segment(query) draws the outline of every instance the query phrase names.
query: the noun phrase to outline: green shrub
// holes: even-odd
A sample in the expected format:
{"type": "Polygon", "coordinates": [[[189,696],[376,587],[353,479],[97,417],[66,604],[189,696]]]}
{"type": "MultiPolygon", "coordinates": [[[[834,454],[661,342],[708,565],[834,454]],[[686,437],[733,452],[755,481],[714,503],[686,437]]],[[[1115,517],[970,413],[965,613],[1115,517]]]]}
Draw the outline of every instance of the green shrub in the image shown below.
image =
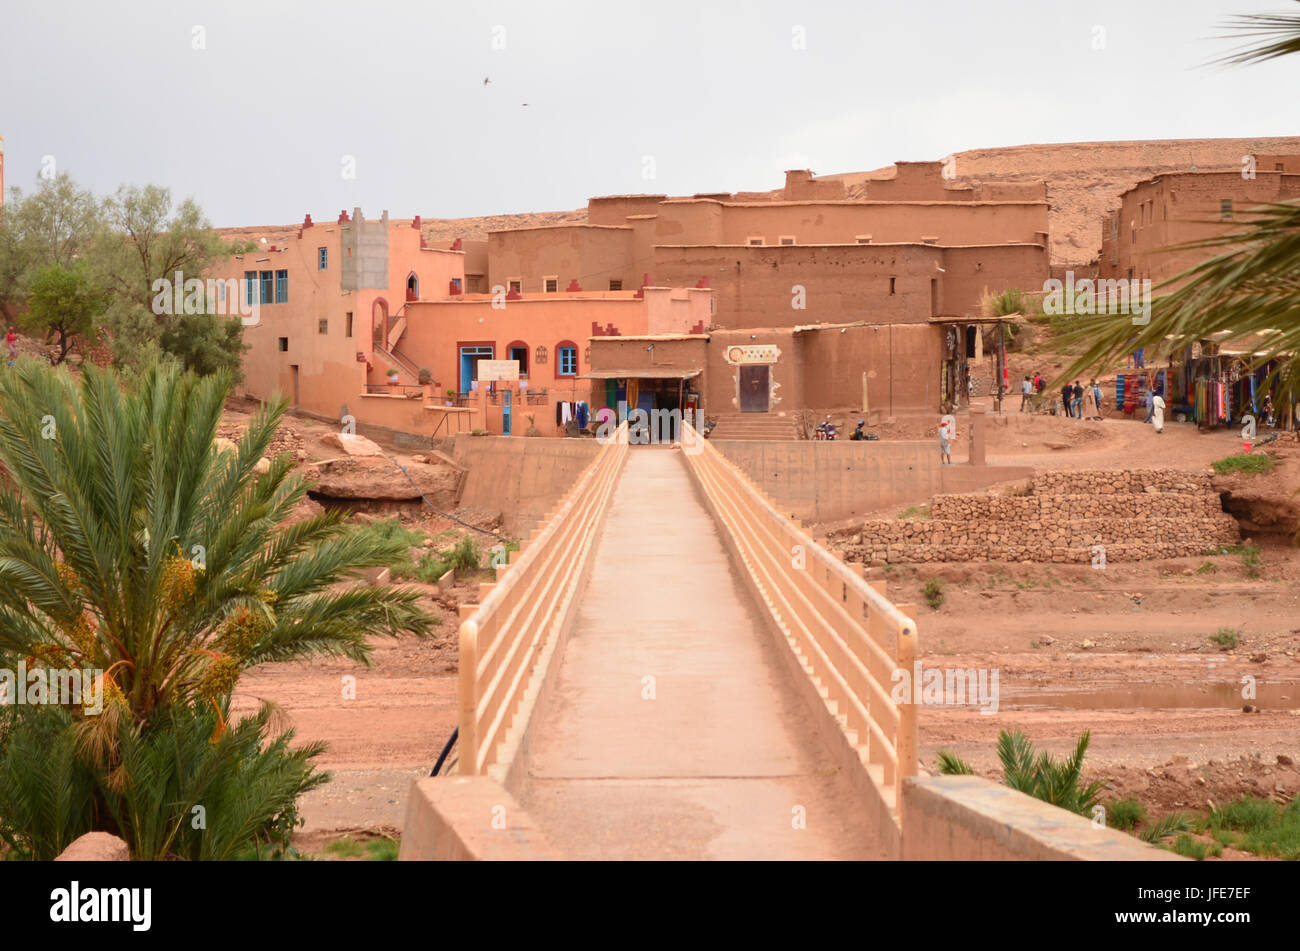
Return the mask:
{"type": "Polygon", "coordinates": [[[455,545],[446,557],[448,566],[462,572],[478,570],[480,564],[480,551],[478,543],[472,536],[466,535],[455,545]]]}
{"type": "Polygon", "coordinates": [[[1195,839],[1185,833],[1179,835],[1171,849],[1178,854],[1199,861],[1204,860],[1208,855],[1219,856],[1222,851],[1222,846],[1217,843],[1207,843],[1202,840],[1195,839]]]}
{"type": "Polygon", "coordinates": [[[944,583],[941,579],[935,578],[931,578],[926,581],[923,591],[927,603],[933,610],[938,610],[944,602],[945,598],[944,591],[944,583]]]}
{"type": "Polygon", "coordinates": [[[1235,473],[1264,474],[1272,471],[1276,467],[1276,463],[1270,456],[1262,454],[1239,454],[1230,456],[1212,463],[1213,468],[1217,474],[1226,475],[1235,473]]]}
{"type": "Polygon", "coordinates": [[[909,506],[897,515],[898,520],[911,519],[931,519],[931,510],[929,505],[925,504],[909,506]]]}
{"type": "Polygon", "coordinates": [[[1130,831],[1146,820],[1147,816],[1145,808],[1136,798],[1130,796],[1124,799],[1112,801],[1107,813],[1108,823],[1111,827],[1124,831],[1130,831]]]}
{"type": "Polygon", "coordinates": [[[944,775],[974,775],[974,770],[969,764],[955,755],[945,750],[941,750],[937,753],[939,764],[939,772],[944,775]]]}
{"type": "MultiPolygon", "coordinates": [[[[1022,733],[1004,731],[998,735],[997,749],[1004,775],[1004,783],[1009,787],[1070,811],[1091,817],[1092,808],[1099,802],[1102,783],[1095,781],[1085,785],[1081,784],[1082,765],[1090,739],[1090,730],[1080,737],[1073,755],[1060,762],[1046,752],[1037,752],[1022,733]]],[[[949,775],[970,774],[974,772],[969,764],[947,751],[939,751],[939,773],[949,775]]]]}
{"type": "Polygon", "coordinates": [[[1158,844],[1164,839],[1176,833],[1191,831],[1191,823],[1187,814],[1179,812],[1166,815],[1139,833],[1139,838],[1151,844],[1158,844]]]}
{"type": "Polygon", "coordinates": [[[1279,807],[1270,800],[1253,797],[1243,796],[1211,812],[1208,822],[1210,827],[1216,829],[1227,829],[1243,832],[1250,832],[1275,825],[1278,817],[1279,807]]]}
{"type": "Polygon", "coordinates": [[[1240,632],[1234,628],[1224,627],[1217,630],[1214,634],[1210,635],[1209,640],[1216,645],[1223,649],[1233,649],[1238,645],[1240,638],[1240,632]]]}

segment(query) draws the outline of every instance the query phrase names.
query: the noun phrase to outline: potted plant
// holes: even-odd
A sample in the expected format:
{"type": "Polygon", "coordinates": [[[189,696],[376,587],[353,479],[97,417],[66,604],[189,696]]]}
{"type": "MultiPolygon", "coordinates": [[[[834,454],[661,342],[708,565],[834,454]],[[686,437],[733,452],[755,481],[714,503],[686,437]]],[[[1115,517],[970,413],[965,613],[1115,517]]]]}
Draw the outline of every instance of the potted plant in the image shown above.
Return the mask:
{"type": "Polygon", "coordinates": [[[457,392],[454,388],[448,388],[445,393],[446,397],[446,406],[450,407],[454,406],[457,392]]]}
{"type": "Polygon", "coordinates": [[[433,379],[430,368],[425,367],[420,369],[418,375],[418,383],[421,385],[430,385],[433,379]]]}
{"type": "Polygon", "coordinates": [[[387,374],[387,381],[389,385],[397,385],[399,381],[399,373],[397,369],[390,369],[387,374]]]}

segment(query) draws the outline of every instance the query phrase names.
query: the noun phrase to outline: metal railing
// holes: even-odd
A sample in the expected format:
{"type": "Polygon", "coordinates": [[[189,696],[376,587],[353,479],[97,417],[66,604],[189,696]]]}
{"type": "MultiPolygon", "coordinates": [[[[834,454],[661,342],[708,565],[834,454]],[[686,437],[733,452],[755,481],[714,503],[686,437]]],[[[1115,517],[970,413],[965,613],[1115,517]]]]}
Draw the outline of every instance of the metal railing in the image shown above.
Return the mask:
{"type": "Polygon", "coordinates": [[[380,383],[376,384],[366,383],[364,392],[369,395],[399,395],[411,399],[417,399],[423,396],[424,390],[422,386],[410,384],[398,384],[380,383]]]}
{"type": "Polygon", "coordinates": [[[911,685],[917,653],[917,627],[909,605],[896,606],[884,597],[884,581],[869,583],[861,577],[861,567],[844,564],[806,533],[798,522],[784,516],[739,469],[687,424],[683,424],[684,457],[723,524],[761,596],[800,662],[864,762],[880,766],[882,797],[901,826],[902,779],[918,774],[917,708],[913,691],[899,704],[892,699],[896,669],[907,672],[902,682],[911,685]]]}
{"type": "Polygon", "coordinates": [[[512,727],[526,728],[536,696],[535,687],[545,675],[545,665],[569,616],[573,601],[594,549],[595,539],[628,451],[627,428],[624,423],[615,438],[604,444],[572,489],[519,551],[510,553],[508,565],[497,567],[497,583],[480,585],[480,604],[462,605],[459,638],[459,770],[461,775],[487,775],[489,767],[500,762],[508,768],[512,754],[502,751],[503,744],[519,735],[512,727]]]}

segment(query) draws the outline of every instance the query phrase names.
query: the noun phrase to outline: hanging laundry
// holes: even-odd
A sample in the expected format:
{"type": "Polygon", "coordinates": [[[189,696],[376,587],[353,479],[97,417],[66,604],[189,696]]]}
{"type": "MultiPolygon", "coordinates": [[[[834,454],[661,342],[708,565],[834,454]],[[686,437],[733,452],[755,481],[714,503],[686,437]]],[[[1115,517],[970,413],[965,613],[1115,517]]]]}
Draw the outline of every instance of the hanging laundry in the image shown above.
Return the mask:
{"type": "Polygon", "coordinates": [[[566,401],[560,404],[562,408],[561,421],[561,425],[565,425],[573,419],[573,403],[566,401]]]}
{"type": "Polygon", "coordinates": [[[583,401],[579,401],[576,405],[576,417],[579,428],[584,429],[587,427],[588,419],[588,407],[587,403],[583,401]]]}

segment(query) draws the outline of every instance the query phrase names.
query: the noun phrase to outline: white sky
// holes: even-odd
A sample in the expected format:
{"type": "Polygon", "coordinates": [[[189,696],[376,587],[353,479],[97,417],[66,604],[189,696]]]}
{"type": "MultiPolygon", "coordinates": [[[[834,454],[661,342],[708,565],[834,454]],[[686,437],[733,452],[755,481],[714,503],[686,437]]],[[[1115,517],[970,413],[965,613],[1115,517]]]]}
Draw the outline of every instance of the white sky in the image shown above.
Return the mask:
{"type": "Polygon", "coordinates": [[[359,204],[367,215],[450,217],[577,208],[591,195],[648,192],[681,193],[777,188],[787,167],[811,167],[817,174],[861,170],[973,148],[1090,140],[1294,135],[1300,133],[1300,57],[1231,70],[1201,65],[1232,48],[1221,26],[1234,13],[1300,11],[1288,0],[1107,0],[1082,4],[1037,0],[892,0],[888,2],[697,2],[628,0],[489,2],[215,0],[7,0],[0,14],[0,132],[6,139],[6,184],[32,188],[45,155],[101,194],[124,183],[165,185],[195,198],[218,226],[292,223],[306,212],[323,221],[359,204]],[[343,176],[345,156],[355,158],[355,179],[343,176]],[[795,27],[803,28],[807,48],[795,49],[795,27]],[[205,49],[195,49],[195,27],[203,27],[205,49]],[[1097,26],[1104,29],[1104,49],[1093,49],[1097,26]]]}

